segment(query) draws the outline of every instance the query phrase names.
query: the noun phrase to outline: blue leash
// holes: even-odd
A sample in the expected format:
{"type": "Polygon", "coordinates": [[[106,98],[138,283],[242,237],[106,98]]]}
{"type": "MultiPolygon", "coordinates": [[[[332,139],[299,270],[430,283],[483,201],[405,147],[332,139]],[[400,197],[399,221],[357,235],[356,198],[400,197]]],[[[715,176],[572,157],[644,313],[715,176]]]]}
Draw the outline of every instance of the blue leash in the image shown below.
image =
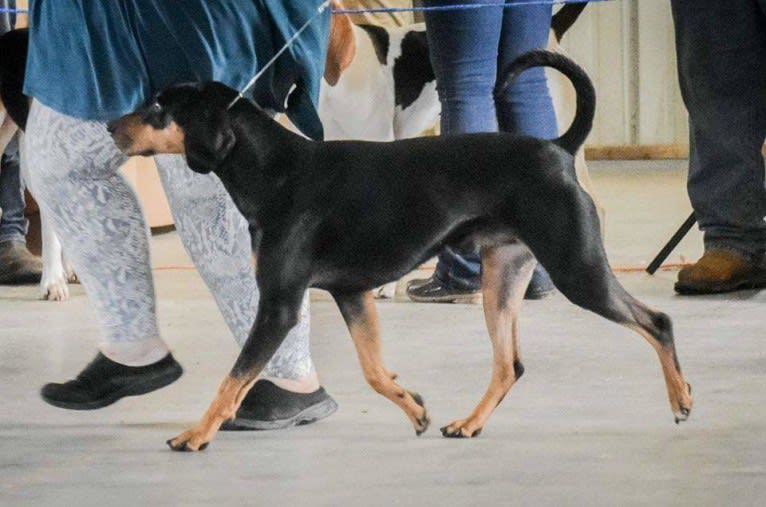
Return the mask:
{"type": "MultiPolygon", "coordinates": [[[[370,8],[366,9],[344,9],[332,11],[336,15],[347,14],[384,13],[413,12],[431,12],[461,10],[466,10],[495,7],[510,8],[529,5],[562,5],[568,3],[596,3],[612,1],[614,0],[525,0],[527,1],[517,2],[506,4],[455,4],[439,6],[419,7],[370,8]]],[[[21,14],[28,14],[28,9],[16,9],[0,8],[0,13],[21,14]]]]}
{"type": "MultiPolygon", "coordinates": [[[[526,0],[507,4],[454,4],[441,6],[423,7],[391,8],[353,9],[332,10],[333,14],[385,13],[398,12],[439,11],[450,11],[464,9],[472,9],[488,7],[501,7],[506,8],[529,5],[554,5],[568,3],[606,2],[615,0],[571,0],[567,2],[563,0],[526,0]]],[[[325,11],[330,4],[330,0],[325,0],[318,7],[314,15],[307,20],[274,56],[269,60],[228,105],[227,109],[231,108],[234,104],[243,98],[246,92],[278,58],[283,53],[288,49],[308,26],[325,11]]]]}
{"type": "Polygon", "coordinates": [[[352,9],[345,9],[333,10],[333,14],[354,14],[377,13],[421,12],[434,12],[464,10],[471,10],[485,8],[509,8],[533,5],[548,5],[552,6],[557,5],[581,3],[596,3],[612,1],[615,0],[528,0],[518,2],[502,4],[473,3],[467,4],[454,4],[437,6],[419,7],[368,8],[352,9]]]}
{"type": "MultiPolygon", "coordinates": [[[[332,14],[340,15],[345,14],[381,13],[414,12],[431,12],[444,11],[467,10],[483,8],[508,8],[532,5],[559,5],[567,3],[595,3],[606,2],[615,0],[526,0],[518,2],[502,4],[471,3],[467,4],[454,4],[438,6],[419,7],[383,8],[359,9],[347,9],[333,10],[332,14]]],[[[252,87],[263,74],[297,39],[329,6],[331,0],[325,0],[318,7],[314,15],[305,22],[275,55],[271,58],[237,95],[228,106],[227,109],[231,108],[234,104],[244,97],[247,90],[252,87]]],[[[0,13],[26,14],[29,10],[0,8],[0,13]]]]}
{"type": "MultiPolygon", "coordinates": [[[[449,11],[490,7],[499,7],[506,8],[529,5],[555,5],[567,3],[605,2],[613,0],[561,0],[527,0],[508,4],[454,4],[441,6],[423,7],[389,8],[355,9],[332,10],[332,14],[386,13],[399,12],[442,11],[449,11]]],[[[273,57],[269,60],[228,105],[227,109],[231,108],[235,103],[242,99],[247,91],[279,57],[283,53],[290,47],[306,28],[318,18],[329,6],[331,0],[325,0],[318,7],[314,15],[308,19],[273,57]]]]}

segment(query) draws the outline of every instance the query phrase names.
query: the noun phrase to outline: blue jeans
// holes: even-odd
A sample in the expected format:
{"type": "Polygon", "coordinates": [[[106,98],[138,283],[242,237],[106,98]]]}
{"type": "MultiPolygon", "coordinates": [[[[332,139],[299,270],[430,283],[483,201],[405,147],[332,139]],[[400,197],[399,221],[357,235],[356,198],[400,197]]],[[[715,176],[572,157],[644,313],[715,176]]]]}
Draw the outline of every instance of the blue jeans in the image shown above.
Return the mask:
{"type": "MultiPolygon", "coordinates": [[[[0,35],[14,28],[16,20],[16,14],[9,12],[0,12],[0,35]]],[[[5,9],[11,10],[16,9],[16,0],[0,0],[0,8],[5,9]]]]}
{"type": "Polygon", "coordinates": [[[28,222],[24,215],[25,204],[24,197],[24,187],[21,180],[17,145],[14,139],[2,156],[0,168],[0,208],[2,208],[2,217],[0,217],[0,243],[13,240],[25,241],[28,226],[28,222]]]}
{"type": "Polygon", "coordinates": [[[764,163],[759,150],[766,136],[766,0],[672,0],[672,6],[675,25],[679,80],[684,101],[689,112],[690,140],[690,155],[688,191],[700,228],[704,233],[705,248],[724,248],[761,258],[766,250],[766,195],[764,163]]]}
{"type": "MultiPolygon", "coordinates": [[[[426,6],[454,3],[481,3],[498,5],[494,7],[441,12],[426,12],[425,17],[432,62],[437,80],[437,87],[442,108],[441,117],[442,135],[478,132],[518,132],[542,138],[554,138],[558,135],[555,115],[543,68],[531,69],[515,79],[502,96],[495,101],[493,94],[499,71],[521,54],[533,49],[546,47],[551,21],[552,9],[550,5],[526,5],[503,9],[502,4],[514,4],[516,0],[462,0],[446,2],[426,1],[426,6]]],[[[443,283],[451,287],[473,289],[481,286],[481,266],[477,251],[458,252],[448,246],[440,255],[435,276],[443,283]]]]}
{"type": "MultiPolygon", "coordinates": [[[[2,217],[0,217],[0,243],[12,240],[24,240],[27,229],[27,221],[24,216],[25,205],[18,158],[18,149],[15,140],[7,147],[5,154],[0,154],[0,209],[2,209],[2,217]]],[[[0,13],[0,35],[12,29],[15,23],[15,14],[9,13],[0,13]]],[[[15,9],[15,0],[0,0],[0,8],[15,9]]]]}

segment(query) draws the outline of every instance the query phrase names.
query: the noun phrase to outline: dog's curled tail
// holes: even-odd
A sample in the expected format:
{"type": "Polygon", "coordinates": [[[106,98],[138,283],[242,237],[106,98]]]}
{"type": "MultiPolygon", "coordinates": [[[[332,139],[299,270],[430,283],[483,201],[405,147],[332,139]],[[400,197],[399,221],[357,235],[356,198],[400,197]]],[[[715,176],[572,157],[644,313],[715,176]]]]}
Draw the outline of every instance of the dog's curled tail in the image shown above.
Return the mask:
{"type": "Polygon", "coordinates": [[[530,68],[544,66],[555,68],[566,76],[572,83],[576,92],[576,111],[574,119],[568,130],[558,138],[553,141],[573,156],[584,142],[591,130],[595,113],[595,91],[590,79],[583,69],[569,58],[561,54],[541,49],[528,52],[511,62],[502,74],[503,80],[499,81],[495,89],[495,96],[499,96],[517,75],[530,68]]]}

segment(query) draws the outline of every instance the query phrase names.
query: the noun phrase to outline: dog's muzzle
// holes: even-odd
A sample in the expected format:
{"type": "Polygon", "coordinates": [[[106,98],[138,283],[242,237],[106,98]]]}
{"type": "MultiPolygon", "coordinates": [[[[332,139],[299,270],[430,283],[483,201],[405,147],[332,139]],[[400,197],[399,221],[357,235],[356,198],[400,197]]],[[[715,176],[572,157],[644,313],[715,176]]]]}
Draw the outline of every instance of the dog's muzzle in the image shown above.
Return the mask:
{"type": "Polygon", "coordinates": [[[107,123],[106,128],[120,151],[129,155],[132,145],[132,139],[128,132],[130,129],[131,120],[134,121],[138,119],[130,117],[134,115],[127,115],[115,120],[111,121],[107,123]]]}

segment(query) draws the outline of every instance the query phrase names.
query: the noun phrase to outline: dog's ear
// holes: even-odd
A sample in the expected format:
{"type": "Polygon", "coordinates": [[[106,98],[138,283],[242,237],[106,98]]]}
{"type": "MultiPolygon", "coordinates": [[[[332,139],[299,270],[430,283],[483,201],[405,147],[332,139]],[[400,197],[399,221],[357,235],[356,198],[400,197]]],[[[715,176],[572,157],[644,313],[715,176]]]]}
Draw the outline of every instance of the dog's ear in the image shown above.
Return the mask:
{"type": "MultiPolygon", "coordinates": [[[[343,14],[339,15],[332,15],[328,49],[325,66],[324,77],[327,82],[330,86],[335,86],[344,70],[350,65],[354,58],[356,50],[352,21],[348,15],[343,14]]],[[[338,0],[331,1],[334,10],[342,9],[343,7],[338,0]]]]}
{"type": "Polygon", "coordinates": [[[187,163],[192,170],[202,174],[206,174],[218,168],[230,153],[237,141],[226,112],[218,113],[214,121],[210,121],[209,117],[203,120],[194,120],[184,125],[184,145],[187,163]]]}

